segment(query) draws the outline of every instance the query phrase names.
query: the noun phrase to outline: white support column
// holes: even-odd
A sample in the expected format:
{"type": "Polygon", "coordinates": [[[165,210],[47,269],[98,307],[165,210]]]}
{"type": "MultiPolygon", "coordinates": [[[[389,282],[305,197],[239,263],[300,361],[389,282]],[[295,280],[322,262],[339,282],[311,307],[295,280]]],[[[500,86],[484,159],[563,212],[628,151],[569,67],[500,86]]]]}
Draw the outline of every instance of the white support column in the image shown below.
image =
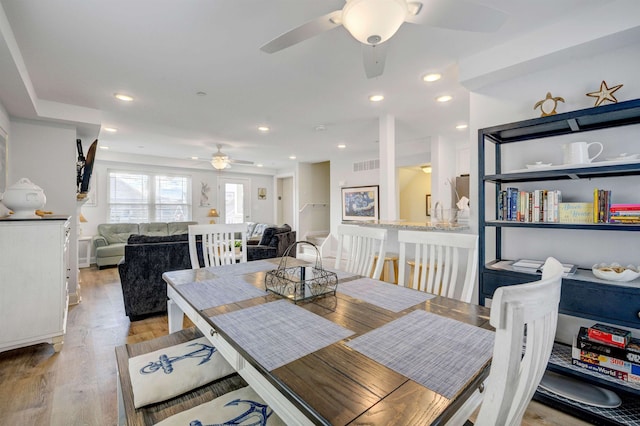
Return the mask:
{"type": "Polygon", "coordinates": [[[455,144],[445,140],[440,136],[436,136],[431,138],[432,172],[431,184],[432,192],[432,207],[435,207],[436,202],[440,202],[443,208],[453,208],[455,199],[452,196],[452,190],[451,181],[455,182],[456,170],[456,146],[455,144]]]}
{"type": "Polygon", "coordinates": [[[379,118],[379,147],[380,169],[380,219],[393,221],[398,219],[399,213],[398,191],[397,188],[395,152],[395,116],[387,114],[379,118]]]}

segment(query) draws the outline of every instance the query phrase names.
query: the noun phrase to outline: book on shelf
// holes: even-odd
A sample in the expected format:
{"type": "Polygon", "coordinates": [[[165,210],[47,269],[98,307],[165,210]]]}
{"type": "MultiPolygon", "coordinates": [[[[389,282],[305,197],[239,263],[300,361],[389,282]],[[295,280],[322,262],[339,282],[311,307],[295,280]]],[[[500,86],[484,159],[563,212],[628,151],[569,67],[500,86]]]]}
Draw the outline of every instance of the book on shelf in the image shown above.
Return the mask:
{"type": "Polygon", "coordinates": [[[612,364],[602,363],[590,355],[582,355],[582,351],[576,348],[572,348],[572,364],[579,367],[628,382],[640,383],[640,375],[614,368],[610,366],[612,364]]]}
{"type": "Polygon", "coordinates": [[[607,190],[595,188],[593,196],[593,223],[610,223],[611,191],[612,190],[607,190]]]}
{"type": "MultiPolygon", "coordinates": [[[[543,270],[544,261],[536,260],[524,259],[520,259],[515,261],[511,265],[511,269],[515,271],[528,273],[535,274],[541,274],[543,270]]],[[[575,273],[577,269],[576,265],[570,264],[562,264],[563,268],[563,277],[571,276],[575,273]]]]}
{"type": "MultiPolygon", "coordinates": [[[[572,357],[572,365],[588,370],[619,379],[625,381],[629,381],[628,373],[622,372],[617,370],[583,361],[572,357]]],[[[630,381],[636,381],[633,376],[630,381]]]]}
{"type": "Polygon", "coordinates": [[[610,209],[611,212],[622,212],[629,211],[640,212],[640,204],[611,204],[610,209]]]}
{"type": "Polygon", "coordinates": [[[608,356],[580,349],[574,346],[572,349],[572,358],[581,360],[582,362],[586,362],[594,365],[598,365],[609,368],[635,376],[640,382],[640,365],[608,356]]]}
{"type": "Polygon", "coordinates": [[[586,224],[593,223],[593,203],[587,202],[564,202],[559,204],[558,214],[559,214],[559,223],[565,223],[586,224]]]}
{"type": "Polygon", "coordinates": [[[596,341],[621,348],[626,348],[631,338],[631,332],[627,330],[603,324],[597,323],[588,328],[588,338],[593,341],[596,341]]]}
{"type": "Polygon", "coordinates": [[[581,350],[583,350],[603,355],[638,364],[640,364],[640,339],[634,338],[632,337],[626,347],[622,348],[595,341],[588,339],[588,327],[581,327],[576,338],[575,346],[581,350]]]}
{"type": "Polygon", "coordinates": [[[497,220],[512,221],[531,223],[558,222],[559,220],[558,208],[561,201],[561,191],[555,190],[538,189],[531,191],[522,191],[514,187],[508,187],[501,191],[496,198],[496,214],[497,220]]]}

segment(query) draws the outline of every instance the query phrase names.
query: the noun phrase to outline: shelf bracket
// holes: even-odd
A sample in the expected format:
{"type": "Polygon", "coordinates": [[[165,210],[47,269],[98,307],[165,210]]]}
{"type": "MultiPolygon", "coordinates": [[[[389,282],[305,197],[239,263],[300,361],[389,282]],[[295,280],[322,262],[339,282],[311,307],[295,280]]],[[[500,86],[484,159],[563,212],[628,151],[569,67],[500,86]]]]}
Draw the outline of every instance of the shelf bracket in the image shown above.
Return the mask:
{"type": "Polygon", "coordinates": [[[576,120],[572,118],[573,119],[568,119],[567,121],[571,130],[575,132],[580,130],[580,128],[576,120]]]}

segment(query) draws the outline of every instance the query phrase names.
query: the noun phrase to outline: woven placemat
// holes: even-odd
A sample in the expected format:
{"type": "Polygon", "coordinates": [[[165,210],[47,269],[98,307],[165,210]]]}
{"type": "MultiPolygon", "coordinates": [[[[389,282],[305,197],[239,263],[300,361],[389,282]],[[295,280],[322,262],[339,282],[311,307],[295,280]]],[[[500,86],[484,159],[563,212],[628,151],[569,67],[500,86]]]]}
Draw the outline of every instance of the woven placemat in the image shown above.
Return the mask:
{"type": "Polygon", "coordinates": [[[211,318],[216,327],[224,332],[267,370],[273,370],[295,360],[341,340],[353,334],[353,332],[285,300],[279,300],[220,315],[211,318]]]}
{"type": "Polygon", "coordinates": [[[494,343],[494,332],[424,311],[415,311],[350,341],[346,345],[381,364],[448,398],[454,397],[491,357],[494,343]]]}
{"type": "Polygon", "coordinates": [[[277,268],[277,265],[271,262],[262,260],[248,262],[209,267],[205,268],[208,271],[218,276],[241,275],[272,270],[277,268]]]}
{"type": "Polygon", "coordinates": [[[337,291],[342,293],[396,313],[415,305],[435,297],[435,295],[399,286],[368,278],[363,278],[340,284],[337,291]]]}
{"type": "Polygon", "coordinates": [[[323,269],[334,273],[337,275],[338,280],[342,280],[358,276],[358,274],[353,273],[342,270],[329,267],[327,267],[323,265],[323,269]]]}
{"type": "Polygon", "coordinates": [[[198,310],[202,310],[267,295],[267,292],[256,287],[249,283],[242,276],[223,276],[212,280],[208,280],[190,283],[176,287],[176,290],[198,310]]]}

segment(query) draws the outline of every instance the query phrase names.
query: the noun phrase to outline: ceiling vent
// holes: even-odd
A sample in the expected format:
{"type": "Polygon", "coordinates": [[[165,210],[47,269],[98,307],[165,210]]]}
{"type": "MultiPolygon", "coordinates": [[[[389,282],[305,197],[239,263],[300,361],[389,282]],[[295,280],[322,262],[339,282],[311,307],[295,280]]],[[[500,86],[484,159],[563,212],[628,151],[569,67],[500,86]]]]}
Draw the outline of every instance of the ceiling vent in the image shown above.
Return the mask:
{"type": "Polygon", "coordinates": [[[353,170],[354,172],[358,172],[379,169],[380,167],[380,163],[379,159],[375,159],[373,160],[367,160],[359,162],[353,163],[353,170]]]}

